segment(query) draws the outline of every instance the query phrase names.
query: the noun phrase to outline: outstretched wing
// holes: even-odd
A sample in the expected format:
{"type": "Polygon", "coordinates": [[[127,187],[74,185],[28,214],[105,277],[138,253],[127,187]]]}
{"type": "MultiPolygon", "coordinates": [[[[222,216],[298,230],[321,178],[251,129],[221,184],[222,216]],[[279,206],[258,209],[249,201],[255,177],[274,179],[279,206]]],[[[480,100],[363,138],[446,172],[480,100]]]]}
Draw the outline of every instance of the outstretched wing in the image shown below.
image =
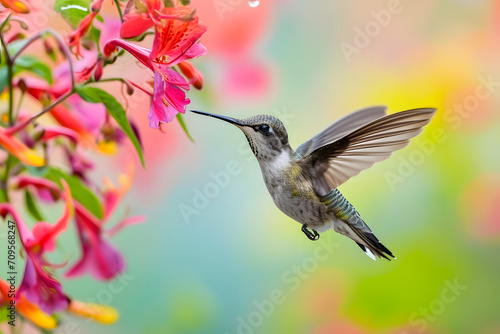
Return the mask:
{"type": "Polygon", "coordinates": [[[307,141],[298,147],[296,151],[301,157],[304,157],[320,147],[331,143],[360,127],[376,119],[386,115],[386,106],[375,106],[356,111],[344,117],[332,124],[312,138],[307,141]]]}
{"type": "Polygon", "coordinates": [[[435,115],[436,109],[430,108],[421,108],[404,111],[379,118],[345,135],[340,139],[318,148],[298,161],[298,163],[306,165],[313,170],[313,186],[318,195],[323,196],[363,170],[368,168],[376,162],[381,161],[389,157],[393,152],[406,146],[412,138],[421,132],[423,126],[429,123],[430,119],[435,115]]]}

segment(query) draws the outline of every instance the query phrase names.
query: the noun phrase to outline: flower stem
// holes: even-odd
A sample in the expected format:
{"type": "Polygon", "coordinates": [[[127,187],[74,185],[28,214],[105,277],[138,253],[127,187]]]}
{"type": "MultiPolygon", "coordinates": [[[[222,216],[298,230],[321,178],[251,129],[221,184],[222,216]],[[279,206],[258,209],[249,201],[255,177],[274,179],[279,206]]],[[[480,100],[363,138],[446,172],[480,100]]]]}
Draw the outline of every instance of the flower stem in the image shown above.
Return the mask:
{"type": "MultiPolygon", "coordinates": [[[[5,58],[7,70],[8,95],[9,96],[8,115],[8,122],[10,126],[14,123],[13,120],[13,61],[10,55],[5,42],[3,36],[0,31],[0,40],[5,53],[5,58]]],[[[2,26],[3,27],[5,22],[5,20],[2,26]]]]}
{"type": "Polygon", "coordinates": [[[69,90],[65,94],[61,96],[48,106],[44,108],[37,114],[33,116],[27,120],[6,130],[9,134],[13,134],[27,126],[29,123],[33,122],[41,116],[51,110],[56,106],[63,102],[70,96],[75,92],[75,82],[74,69],[72,60],[70,52],[63,39],[57,32],[50,28],[47,28],[29,38],[27,41],[12,58],[12,61],[14,61],[26,47],[38,39],[43,37],[45,34],[49,34],[53,36],[56,40],[60,48],[68,61],[70,70],[71,80],[71,86],[69,90]]]}
{"type": "Polygon", "coordinates": [[[1,22],[0,29],[0,33],[3,29],[7,24],[12,14],[11,11],[2,23],[1,22]]]}
{"type": "Polygon", "coordinates": [[[131,86],[133,86],[144,92],[146,94],[152,96],[152,93],[148,91],[142,87],[132,81],[122,78],[107,78],[99,80],[99,82],[108,82],[117,81],[122,83],[128,87],[126,88],[134,88],[131,86]]]}
{"type": "Polygon", "coordinates": [[[9,178],[10,173],[12,168],[16,163],[15,162],[13,166],[13,160],[11,159],[15,159],[10,153],[5,161],[5,170],[3,178],[1,178],[0,183],[0,187],[2,191],[4,201],[9,202],[9,198],[7,181],[9,178]]]}
{"type": "Polygon", "coordinates": [[[10,201],[7,188],[8,170],[7,165],[6,167],[4,176],[0,181],[0,188],[2,192],[3,196],[3,200],[4,202],[8,202],[10,201]]]}
{"type": "Polygon", "coordinates": [[[116,4],[117,8],[120,18],[120,19],[122,23],[124,22],[123,15],[120,5],[119,1],[118,0],[114,0],[115,4],[116,4]]]}

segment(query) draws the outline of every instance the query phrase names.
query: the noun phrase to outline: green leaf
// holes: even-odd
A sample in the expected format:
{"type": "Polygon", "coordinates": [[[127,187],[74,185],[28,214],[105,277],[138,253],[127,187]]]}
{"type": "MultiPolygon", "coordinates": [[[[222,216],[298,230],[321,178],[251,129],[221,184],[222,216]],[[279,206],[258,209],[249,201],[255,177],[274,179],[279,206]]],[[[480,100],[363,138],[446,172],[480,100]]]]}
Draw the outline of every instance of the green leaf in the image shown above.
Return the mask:
{"type": "MultiPolygon", "coordinates": [[[[22,55],[17,58],[13,67],[13,72],[14,76],[23,71],[29,71],[37,75],[46,80],[49,84],[53,84],[52,71],[50,67],[36,57],[26,55],[22,55]]],[[[7,68],[3,62],[0,68],[0,94],[4,90],[8,83],[7,78],[7,68]]]]}
{"type": "Polygon", "coordinates": [[[6,173],[8,174],[12,168],[20,162],[20,160],[16,157],[11,154],[9,154],[7,158],[6,165],[6,169],[7,169],[6,173]]]}
{"type": "Polygon", "coordinates": [[[140,158],[143,167],[145,167],[145,163],[141,146],[137,137],[133,131],[129,122],[126,116],[126,112],[118,101],[112,95],[101,89],[88,86],[77,86],[76,90],[79,96],[87,102],[96,103],[103,103],[105,106],[108,112],[115,120],[124,132],[131,140],[140,158]]]}
{"type": "Polygon", "coordinates": [[[176,117],[180,124],[183,129],[188,137],[193,143],[194,141],[190,134],[184,121],[183,117],[181,113],[178,113],[176,116],[176,117]]]}
{"type": "Polygon", "coordinates": [[[25,193],[25,203],[29,214],[38,221],[44,221],[44,220],[37,207],[36,204],[35,200],[30,192],[26,190],[25,193]]]}
{"type": "Polygon", "coordinates": [[[79,24],[83,18],[90,14],[90,5],[93,0],[56,0],[54,4],[54,10],[59,13],[60,13],[64,20],[71,25],[73,29],[77,28],[79,24]]]}
{"type": "Polygon", "coordinates": [[[27,56],[19,56],[16,60],[14,66],[14,75],[24,70],[29,71],[37,75],[46,80],[49,84],[53,84],[52,72],[49,66],[35,57],[26,55],[27,56]]]}
{"type": "Polygon", "coordinates": [[[104,218],[103,217],[103,209],[101,204],[99,200],[91,190],[82,183],[78,177],[73,176],[69,175],[62,171],[54,168],[50,167],[48,172],[44,177],[51,181],[55,182],[60,186],[62,186],[60,179],[63,178],[67,183],[70,189],[73,198],[81,204],[90,212],[100,219],[104,218]]]}

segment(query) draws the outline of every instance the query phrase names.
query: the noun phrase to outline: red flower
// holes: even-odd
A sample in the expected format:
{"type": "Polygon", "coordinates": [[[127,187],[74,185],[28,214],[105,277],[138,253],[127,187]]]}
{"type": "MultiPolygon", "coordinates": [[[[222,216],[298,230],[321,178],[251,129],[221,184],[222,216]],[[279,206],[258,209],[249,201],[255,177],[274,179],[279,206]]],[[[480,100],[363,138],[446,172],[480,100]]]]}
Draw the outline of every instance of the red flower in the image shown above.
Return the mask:
{"type": "MultiPolygon", "coordinates": [[[[165,7],[161,0],[138,0],[133,2],[135,6],[128,5],[124,17],[125,21],[122,25],[120,31],[120,37],[125,38],[133,38],[142,34],[159,22],[162,19],[175,19],[185,21],[193,20],[195,11],[187,6],[165,7]]],[[[132,0],[128,2],[132,5],[132,0]]]]}
{"type": "Polygon", "coordinates": [[[194,87],[199,90],[202,89],[203,83],[203,77],[201,73],[188,61],[187,60],[179,63],[178,66],[182,73],[183,74],[189,79],[189,83],[194,87]]]}
{"type": "MultiPolygon", "coordinates": [[[[169,15],[156,12],[156,16],[161,18],[155,26],[156,32],[152,50],[147,49],[118,39],[111,40],[104,46],[104,55],[109,57],[117,51],[119,46],[129,52],[142,63],[154,72],[154,89],[152,101],[148,117],[151,128],[158,128],[160,123],[166,123],[172,121],[177,113],[183,113],[190,100],[186,98],[185,91],[190,89],[187,79],[171,68],[189,59],[198,57],[206,53],[206,48],[198,42],[201,37],[207,29],[206,25],[200,24],[196,15],[189,21],[183,21],[177,18],[164,19],[169,15]]],[[[192,83],[201,88],[202,77],[200,73],[196,71],[197,78],[192,83]]],[[[164,10],[175,10],[169,7],[164,10]]],[[[194,77],[195,72],[190,70],[194,77]]]]}
{"type": "Polygon", "coordinates": [[[101,8],[103,0],[95,0],[91,7],[91,13],[82,20],[76,30],[70,34],[69,39],[69,46],[71,47],[75,46],[76,50],[75,52],[76,56],[81,56],[80,49],[80,41],[89,30],[92,24],[93,19],[97,16],[101,8]]]}

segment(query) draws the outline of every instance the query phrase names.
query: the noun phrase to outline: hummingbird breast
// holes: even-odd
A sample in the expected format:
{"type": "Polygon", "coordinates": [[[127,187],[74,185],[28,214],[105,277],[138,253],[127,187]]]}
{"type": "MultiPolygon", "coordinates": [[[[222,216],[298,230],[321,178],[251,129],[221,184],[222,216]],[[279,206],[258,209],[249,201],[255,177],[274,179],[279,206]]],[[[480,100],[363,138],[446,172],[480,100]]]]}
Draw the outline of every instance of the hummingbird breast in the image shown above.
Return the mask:
{"type": "Polygon", "coordinates": [[[314,192],[310,174],[296,163],[292,155],[287,152],[282,152],[275,160],[268,162],[261,162],[260,165],[265,183],[272,198],[276,206],[286,215],[302,224],[307,224],[312,228],[320,230],[327,224],[332,221],[331,214],[325,204],[321,202],[315,192],[314,192]]]}

